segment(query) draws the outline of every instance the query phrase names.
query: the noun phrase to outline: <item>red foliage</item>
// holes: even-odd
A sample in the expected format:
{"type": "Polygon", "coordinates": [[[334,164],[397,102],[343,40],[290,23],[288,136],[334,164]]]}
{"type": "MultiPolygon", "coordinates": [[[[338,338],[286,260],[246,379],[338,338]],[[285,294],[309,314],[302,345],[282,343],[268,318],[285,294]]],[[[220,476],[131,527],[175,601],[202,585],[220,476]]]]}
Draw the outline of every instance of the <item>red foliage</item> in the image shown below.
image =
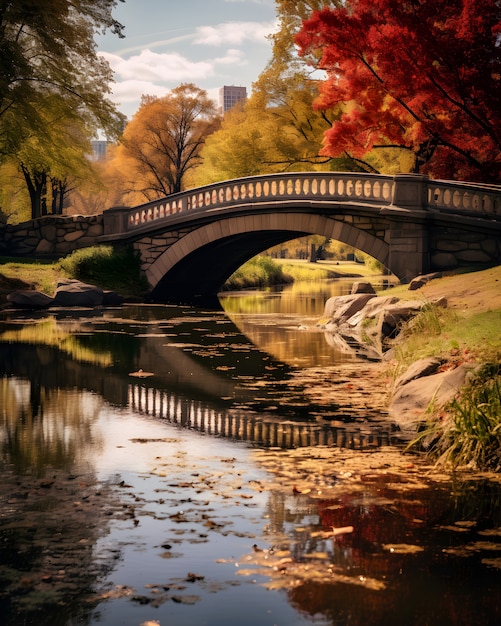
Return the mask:
{"type": "Polygon", "coordinates": [[[497,182],[501,179],[501,5],[497,0],[348,0],[343,8],[327,8],[313,13],[296,38],[301,54],[318,58],[317,68],[326,72],[317,103],[319,109],[329,109],[346,102],[345,113],[325,135],[324,155],[338,156],[347,151],[360,158],[377,146],[403,146],[415,154],[415,170],[435,177],[497,182]]]}

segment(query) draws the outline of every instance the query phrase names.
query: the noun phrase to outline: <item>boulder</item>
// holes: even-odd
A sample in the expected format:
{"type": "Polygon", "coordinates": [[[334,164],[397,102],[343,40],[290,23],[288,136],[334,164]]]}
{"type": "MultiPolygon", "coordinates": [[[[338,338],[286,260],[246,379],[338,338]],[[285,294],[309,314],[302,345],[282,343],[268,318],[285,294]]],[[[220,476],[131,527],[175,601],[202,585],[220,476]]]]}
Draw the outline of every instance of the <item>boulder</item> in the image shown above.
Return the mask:
{"type": "Polygon", "coordinates": [[[443,363],[440,359],[432,357],[420,359],[412,364],[395,382],[396,388],[406,384],[416,379],[436,373],[438,369],[443,363]]]}
{"type": "Polygon", "coordinates": [[[351,294],[377,294],[373,286],[370,282],[364,281],[360,281],[358,282],[354,282],[351,290],[351,294]]]}
{"type": "Polygon", "coordinates": [[[379,334],[383,338],[394,338],[398,333],[402,324],[418,313],[426,304],[420,301],[400,301],[384,307],[379,316],[378,325],[379,334]]]}
{"type": "Polygon", "coordinates": [[[428,282],[437,278],[441,278],[443,274],[440,272],[435,272],[430,274],[422,275],[418,276],[410,281],[408,289],[411,290],[416,290],[420,288],[428,282]]]}
{"type": "Polygon", "coordinates": [[[374,298],[376,294],[352,294],[354,295],[339,296],[327,299],[324,309],[324,317],[330,318],[330,322],[333,324],[338,324],[347,320],[364,307],[370,299],[374,298]]]}
{"type": "Polygon", "coordinates": [[[103,305],[104,295],[103,290],[98,287],[77,281],[62,281],[57,287],[54,299],[54,304],[58,306],[62,306],[93,307],[103,305]]]}
{"type": "Polygon", "coordinates": [[[33,290],[16,290],[6,296],[7,301],[18,307],[36,309],[41,309],[50,307],[53,303],[54,299],[47,295],[41,292],[33,290]]]}
{"type": "Polygon", "coordinates": [[[453,369],[413,379],[397,388],[392,398],[389,414],[397,423],[407,426],[412,426],[422,421],[428,408],[438,409],[450,402],[459,392],[462,387],[467,383],[468,375],[474,371],[475,366],[470,363],[464,363],[453,369]]]}
{"type": "Polygon", "coordinates": [[[400,300],[396,297],[390,296],[376,296],[368,301],[363,308],[348,319],[347,324],[353,327],[359,325],[365,318],[373,319],[378,318],[381,312],[387,307],[398,302],[400,300]]]}
{"type": "Polygon", "coordinates": [[[103,293],[103,303],[102,301],[103,306],[117,306],[123,304],[124,300],[124,297],[120,295],[113,291],[109,291],[105,290],[103,293]]]}

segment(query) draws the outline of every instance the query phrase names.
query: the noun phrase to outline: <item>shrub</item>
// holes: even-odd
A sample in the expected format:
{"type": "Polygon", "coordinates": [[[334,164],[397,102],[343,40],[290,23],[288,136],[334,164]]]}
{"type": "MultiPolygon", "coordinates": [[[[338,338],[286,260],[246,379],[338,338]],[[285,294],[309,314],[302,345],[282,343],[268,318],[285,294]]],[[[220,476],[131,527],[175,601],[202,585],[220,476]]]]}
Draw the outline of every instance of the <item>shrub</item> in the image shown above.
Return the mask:
{"type": "Polygon", "coordinates": [[[75,251],[70,255],[59,262],[61,267],[69,276],[79,280],[90,282],[104,288],[114,290],[124,295],[141,296],[147,291],[148,287],[146,279],[141,273],[139,257],[131,247],[96,246],[75,251]]]}
{"type": "Polygon", "coordinates": [[[247,288],[260,287],[290,283],[294,280],[282,270],[282,266],[270,257],[266,256],[256,256],[241,266],[226,282],[222,290],[238,290],[247,288]]]}

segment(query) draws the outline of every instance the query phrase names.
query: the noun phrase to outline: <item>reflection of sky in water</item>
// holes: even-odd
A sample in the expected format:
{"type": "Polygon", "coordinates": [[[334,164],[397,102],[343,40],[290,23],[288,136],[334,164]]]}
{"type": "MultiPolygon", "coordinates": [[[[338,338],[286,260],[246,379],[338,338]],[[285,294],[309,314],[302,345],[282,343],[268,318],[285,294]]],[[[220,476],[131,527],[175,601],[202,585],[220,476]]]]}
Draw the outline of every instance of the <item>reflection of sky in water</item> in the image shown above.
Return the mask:
{"type": "Polygon", "coordinates": [[[284,624],[310,624],[309,620],[296,613],[283,594],[271,594],[259,584],[266,579],[258,575],[251,579],[237,575],[240,557],[252,552],[252,547],[258,540],[264,549],[268,547],[261,537],[268,522],[265,511],[269,495],[251,487],[267,475],[252,463],[248,448],[171,426],[157,423],[125,411],[106,410],[102,413],[98,425],[105,445],[94,460],[97,473],[103,478],[118,476],[128,485],[123,488],[124,500],[134,506],[137,526],[133,520],[111,523],[111,533],[96,545],[96,553],[120,550],[120,558],[110,578],[113,584],[134,587],[136,593],[157,599],[164,595],[176,595],[187,600],[188,605],[171,600],[154,609],[142,607],[136,603],[119,599],[102,605],[99,610],[104,624],[139,623],[147,617],[181,626],[195,624],[248,624],[271,623],[284,624]],[[189,572],[204,578],[193,582],[185,582],[189,572]],[[117,432],[117,420],[121,423],[117,432]]]}

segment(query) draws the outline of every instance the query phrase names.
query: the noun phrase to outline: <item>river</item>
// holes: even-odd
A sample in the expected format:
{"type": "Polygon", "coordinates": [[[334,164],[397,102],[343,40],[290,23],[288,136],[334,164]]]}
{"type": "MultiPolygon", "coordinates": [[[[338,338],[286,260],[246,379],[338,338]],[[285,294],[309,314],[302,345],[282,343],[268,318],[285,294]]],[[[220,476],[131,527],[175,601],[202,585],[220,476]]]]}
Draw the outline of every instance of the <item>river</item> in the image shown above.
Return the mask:
{"type": "Polygon", "coordinates": [[[501,490],[499,476],[466,473],[448,476],[417,455],[404,452],[408,440],[384,411],[387,380],[377,378],[378,364],[357,358],[316,326],[328,296],[347,292],[347,282],[338,281],[315,287],[297,284],[285,290],[226,295],[220,299],[225,311],[206,311],[183,307],[134,305],[94,310],[54,310],[36,313],[5,311],[0,312],[0,431],[2,484],[0,494],[0,612],[2,626],[68,626],[72,625],[251,626],[493,625],[501,623],[501,490]]]}

